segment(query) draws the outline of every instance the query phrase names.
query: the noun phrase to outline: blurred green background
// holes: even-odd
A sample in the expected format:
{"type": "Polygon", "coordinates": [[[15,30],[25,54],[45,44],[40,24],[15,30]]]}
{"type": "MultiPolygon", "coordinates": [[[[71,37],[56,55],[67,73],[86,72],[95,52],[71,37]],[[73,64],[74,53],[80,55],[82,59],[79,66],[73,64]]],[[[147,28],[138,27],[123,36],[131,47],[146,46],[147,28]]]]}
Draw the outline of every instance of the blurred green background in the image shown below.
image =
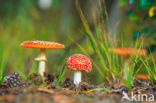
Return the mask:
{"type": "MultiPolygon", "coordinates": [[[[48,61],[47,63],[48,71],[57,75],[61,69],[65,61],[69,55],[77,53],[85,53],[76,45],[79,44],[90,55],[93,60],[96,56],[93,51],[88,38],[84,29],[78,12],[75,4],[75,0],[0,0],[0,51],[2,60],[4,61],[7,68],[7,74],[14,71],[17,71],[24,75],[32,72],[37,71],[37,63],[33,60],[38,54],[40,50],[29,48],[24,48],[20,47],[20,43],[24,41],[31,40],[35,40],[54,41],[65,45],[66,49],[52,50],[47,50],[47,55],[48,61]]],[[[123,46],[128,47],[133,47],[133,45],[138,38],[143,36],[145,40],[143,47],[150,51],[154,53],[156,46],[156,12],[155,8],[156,4],[154,0],[105,0],[105,5],[99,6],[99,2],[104,0],[79,0],[79,3],[84,15],[90,26],[93,32],[95,30],[94,25],[94,20],[93,14],[98,8],[105,9],[109,15],[105,15],[103,12],[99,14],[100,16],[104,15],[104,20],[109,17],[108,21],[104,22],[103,26],[109,29],[112,33],[112,38],[115,34],[117,39],[122,39],[123,46]],[[148,14],[153,12],[153,16],[148,14]],[[154,10],[150,9],[154,8],[154,10]]],[[[84,75],[96,76],[96,70],[93,66],[93,72],[84,75]]],[[[97,60],[93,62],[98,62],[97,60]]]]}

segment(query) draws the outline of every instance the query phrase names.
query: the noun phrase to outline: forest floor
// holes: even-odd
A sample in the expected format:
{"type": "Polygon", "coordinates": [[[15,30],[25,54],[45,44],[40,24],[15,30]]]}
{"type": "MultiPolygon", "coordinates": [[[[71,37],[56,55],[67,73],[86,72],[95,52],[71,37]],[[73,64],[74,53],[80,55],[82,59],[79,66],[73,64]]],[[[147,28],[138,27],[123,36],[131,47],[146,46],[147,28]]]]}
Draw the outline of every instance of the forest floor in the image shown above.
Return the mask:
{"type": "Polygon", "coordinates": [[[31,82],[23,81],[20,79],[18,74],[14,73],[9,76],[4,77],[4,83],[0,85],[0,103],[53,103],[103,103],[121,103],[119,102],[126,103],[141,103],[141,94],[147,94],[147,99],[146,97],[142,98],[145,103],[156,103],[156,102],[149,102],[149,100],[153,100],[152,95],[156,97],[156,88],[152,86],[151,87],[149,82],[148,82],[137,80],[133,83],[132,90],[127,90],[129,89],[125,86],[118,84],[117,82],[112,85],[108,85],[100,86],[90,85],[86,82],[81,82],[78,87],[75,87],[71,80],[67,78],[61,83],[59,88],[56,88],[56,84],[53,76],[49,74],[45,74],[45,80],[44,85],[38,85],[41,83],[40,76],[36,74],[31,75],[31,82]],[[131,98],[132,94],[133,91],[133,95],[136,95],[135,98],[137,101],[131,101],[124,99],[122,102],[123,93],[126,93],[129,98],[131,98]],[[17,80],[19,79],[22,81],[17,80]]]}

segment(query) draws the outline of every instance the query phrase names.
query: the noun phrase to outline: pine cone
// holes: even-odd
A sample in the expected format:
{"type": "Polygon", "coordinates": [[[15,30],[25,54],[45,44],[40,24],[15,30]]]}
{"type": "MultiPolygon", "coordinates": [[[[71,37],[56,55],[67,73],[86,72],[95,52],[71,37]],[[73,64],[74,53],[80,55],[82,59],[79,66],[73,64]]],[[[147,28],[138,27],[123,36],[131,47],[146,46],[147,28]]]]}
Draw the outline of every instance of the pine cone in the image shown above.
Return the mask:
{"type": "Polygon", "coordinates": [[[37,86],[41,85],[42,83],[43,85],[43,79],[41,75],[37,73],[32,73],[31,75],[30,73],[29,79],[32,83],[33,84],[37,86]]]}
{"type": "Polygon", "coordinates": [[[63,86],[64,88],[68,88],[72,90],[73,88],[74,90],[75,85],[74,85],[72,80],[68,78],[67,77],[63,83],[63,86]]]}
{"type": "Polygon", "coordinates": [[[80,82],[79,87],[78,85],[78,90],[83,91],[88,91],[86,90],[90,89],[89,84],[86,82],[80,82]]]}
{"type": "Polygon", "coordinates": [[[53,88],[54,90],[55,88],[55,83],[56,85],[55,81],[56,83],[55,79],[56,79],[54,75],[48,73],[44,73],[44,77],[45,87],[47,87],[49,89],[53,88]]]}
{"type": "Polygon", "coordinates": [[[6,76],[4,78],[4,83],[6,83],[6,85],[12,88],[17,87],[21,87],[22,85],[22,79],[19,74],[18,72],[15,72],[11,74],[12,75],[6,76]]]}
{"type": "Polygon", "coordinates": [[[55,78],[55,76],[51,74],[47,73],[44,73],[44,79],[47,84],[49,84],[53,82],[54,82],[55,78]]]}

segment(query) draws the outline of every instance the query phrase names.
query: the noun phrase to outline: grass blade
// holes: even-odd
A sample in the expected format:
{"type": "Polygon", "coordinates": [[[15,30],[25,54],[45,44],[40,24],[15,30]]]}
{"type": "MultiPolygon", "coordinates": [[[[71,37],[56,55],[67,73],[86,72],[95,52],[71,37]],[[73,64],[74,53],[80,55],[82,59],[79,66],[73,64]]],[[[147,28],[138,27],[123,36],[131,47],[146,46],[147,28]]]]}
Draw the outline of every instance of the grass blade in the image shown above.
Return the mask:
{"type": "Polygon", "coordinates": [[[56,82],[56,86],[57,88],[59,84],[62,79],[63,75],[64,76],[66,69],[65,69],[67,61],[66,60],[65,64],[64,64],[62,69],[56,82]]]}

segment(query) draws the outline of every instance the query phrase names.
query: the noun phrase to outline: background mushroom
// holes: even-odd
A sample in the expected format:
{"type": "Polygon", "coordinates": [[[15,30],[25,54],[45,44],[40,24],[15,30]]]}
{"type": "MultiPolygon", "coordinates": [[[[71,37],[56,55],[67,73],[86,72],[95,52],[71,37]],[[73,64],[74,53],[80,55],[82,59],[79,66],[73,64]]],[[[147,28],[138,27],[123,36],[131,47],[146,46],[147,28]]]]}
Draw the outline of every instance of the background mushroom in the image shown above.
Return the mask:
{"type": "Polygon", "coordinates": [[[149,74],[137,74],[136,77],[137,79],[146,80],[150,80],[150,78],[149,74]]]}
{"type": "Polygon", "coordinates": [[[126,68],[129,63],[130,65],[132,61],[130,59],[131,56],[145,56],[147,51],[145,49],[133,48],[109,48],[109,52],[112,52],[120,56],[124,57],[125,61],[124,66],[124,73],[125,71],[125,66],[126,68]]]}
{"type": "Polygon", "coordinates": [[[92,66],[90,60],[85,56],[81,54],[75,54],[71,56],[70,56],[66,64],[66,66],[69,67],[67,68],[75,71],[74,74],[73,80],[74,84],[76,84],[77,87],[81,81],[81,71],[90,72],[92,68],[92,66]]]}
{"type": "Polygon", "coordinates": [[[39,48],[40,50],[40,52],[37,58],[34,59],[37,61],[39,61],[39,72],[43,77],[45,70],[45,62],[47,61],[46,56],[46,49],[57,49],[64,48],[64,45],[54,42],[40,41],[36,40],[34,41],[28,41],[21,43],[21,46],[24,47],[35,48],[39,48]]]}

